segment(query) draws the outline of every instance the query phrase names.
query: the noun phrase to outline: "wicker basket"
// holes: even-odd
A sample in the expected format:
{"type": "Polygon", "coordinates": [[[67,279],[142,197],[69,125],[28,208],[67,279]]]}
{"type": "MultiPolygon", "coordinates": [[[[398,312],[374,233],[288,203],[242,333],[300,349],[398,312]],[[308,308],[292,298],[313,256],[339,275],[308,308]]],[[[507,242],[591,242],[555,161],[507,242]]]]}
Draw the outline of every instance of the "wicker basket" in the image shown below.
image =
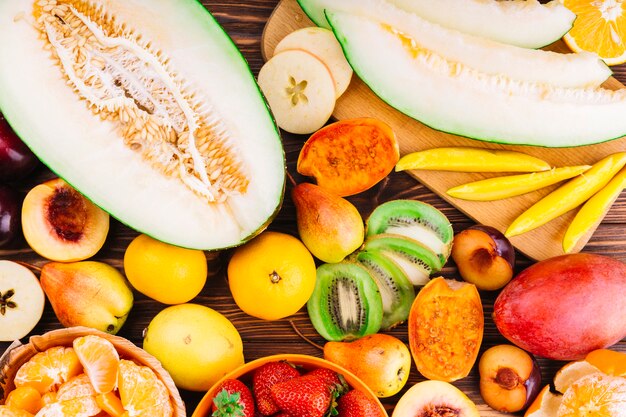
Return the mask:
{"type": "Polygon", "coordinates": [[[13,379],[19,368],[37,353],[56,346],[72,346],[73,340],[80,336],[95,335],[102,337],[110,341],[116,348],[121,358],[132,360],[141,365],[147,366],[153,370],[157,376],[165,385],[169,393],[174,411],[173,417],[186,417],[185,406],[175,385],[169,374],[163,368],[158,360],[126,339],[108,334],[97,330],[84,327],[72,327],[48,332],[42,335],[30,337],[29,343],[23,345],[18,342],[8,348],[0,360],[0,404],[4,403],[9,392],[14,389],[13,379]]]}

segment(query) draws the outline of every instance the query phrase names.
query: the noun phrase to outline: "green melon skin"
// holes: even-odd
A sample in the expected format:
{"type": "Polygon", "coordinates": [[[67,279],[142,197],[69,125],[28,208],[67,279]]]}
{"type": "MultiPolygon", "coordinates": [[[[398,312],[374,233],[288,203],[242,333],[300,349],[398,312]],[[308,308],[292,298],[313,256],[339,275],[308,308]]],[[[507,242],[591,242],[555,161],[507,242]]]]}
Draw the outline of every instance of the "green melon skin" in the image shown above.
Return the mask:
{"type": "Polygon", "coordinates": [[[547,147],[573,147],[599,143],[626,135],[626,90],[557,88],[542,84],[522,82],[499,76],[487,75],[461,65],[449,62],[431,51],[421,51],[416,58],[402,44],[400,39],[382,27],[379,21],[342,12],[326,10],[326,15],[354,71],[382,100],[403,113],[434,129],[479,140],[514,145],[529,145],[547,147]]]}
{"type": "Polygon", "coordinates": [[[233,42],[209,12],[197,0],[113,0],[105,2],[106,12],[142,36],[141,42],[150,42],[153,50],[160,50],[169,60],[168,66],[186,86],[196,94],[196,99],[215,114],[226,128],[230,146],[235,149],[250,182],[245,193],[231,196],[223,203],[210,202],[197,196],[178,180],[163,175],[126,146],[113,123],[101,121],[67,84],[59,68],[46,52],[36,30],[22,16],[32,20],[33,0],[9,0],[0,3],[0,110],[20,137],[47,166],[97,205],[131,228],[165,242],[179,246],[205,250],[214,250],[240,245],[262,231],[276,215],[282,203],[285,184],[285,157],[278,128],[246,62],[233,42]]]}

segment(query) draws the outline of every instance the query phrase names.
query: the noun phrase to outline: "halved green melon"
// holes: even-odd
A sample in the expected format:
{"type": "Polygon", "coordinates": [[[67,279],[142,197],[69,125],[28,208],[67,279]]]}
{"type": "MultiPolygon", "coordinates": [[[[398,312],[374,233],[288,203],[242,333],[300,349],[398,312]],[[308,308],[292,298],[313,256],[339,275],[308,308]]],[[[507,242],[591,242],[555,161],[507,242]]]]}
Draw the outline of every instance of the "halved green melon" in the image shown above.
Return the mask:
{"type": "MultiPolygon", "coordinates": [[[[576,15],[558,1],[554,0],[546,4],[541,4],[536,0],[511,0],[507,1],[485,0],[387,0],[391,3],[402,9],[420,16],[432,22],[451,29],[500,42],[527,48],[539,48],[554,42],[561,38],[573,25],[576,15]]],[[[346,5],[359,3],[359,0],[297,0],[307,15],[316,25],[329,28],[329,25],[324,15],[324,9],[333,8],[343,10],[346,5]]]]}
{"type": "Polygon", "coordinates": [[[487,74],[500,75],[516,80],[549,84],[562,87],[577,87],[600,86],[611,74],[611,69],[593,53],[571,54],[562,54],[550,51],[527,49],[506,44],[464,33],[428,21],[416,14],[410,13],[395,6],[390,3],[378,0],[300,0],[303,6],[310,7],[314,4],[329,11],[339,11],[377,20],[396,36],[408,49],[416,48],[415,55],[420,48],[433,51],[447,60],[455,62],[487,74]]]}
{"type": "Polygon", "coordinates": [[[623,136],[626,132],[626,90],[614,91],[603,89],[565,89],[542,84],[517,81],[503,76],[489,75],[455,62],[446,60],[436,53],[415,45],[408,45],[388,28],[384,22],[343,12],[333,12],[327,10],[326,14],[349,62],[359,77],[382,99],[400,111],[435,129],[480,140],[511,144],[522,144],[549,147],[570,147],[596,143],[623,136]]]}
{"type": "Polygon", "coordinates": [[[193,0],[13,0],[0,2],[0,107],[14,129],[43,162],[98,205],[129,226],[163,241],[190,248],[215,249],[237,245],[253,236],[267,225],[281,204],[284,187],[284,155],[278,131],[247,64],[230,38],[201,4],[193,0]]]}

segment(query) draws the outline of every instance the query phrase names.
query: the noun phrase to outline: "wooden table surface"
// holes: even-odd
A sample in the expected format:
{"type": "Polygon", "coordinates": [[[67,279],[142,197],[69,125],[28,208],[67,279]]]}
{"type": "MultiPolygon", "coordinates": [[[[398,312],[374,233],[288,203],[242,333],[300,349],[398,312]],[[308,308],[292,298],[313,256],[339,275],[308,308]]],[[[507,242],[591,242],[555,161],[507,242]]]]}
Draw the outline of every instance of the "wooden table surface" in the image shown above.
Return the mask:
{"type": "MultiPolygon", "coordinates": [[[[293,331],[287,319],[273,322],[267,322],[247,316],[235,305],[226,284],[225,269],[231,250],[217,253],[207,253],[210,275],[206,285],[201,294],[192,301],[214,308],[230,319],[239,331],[244,343],[244,353],[246,361],[277,353],[298,353],[322,356],[320,351],[300,339],[293,331]]],[[[279,0],[233,0],[225,1],[203,2],[227,31],[241,50],[256,75],[262,64],[260,42],[263,26],[279,0]]],[[[389,200],[401,198],[416,199],[433,204],[448,217],[457,233],[473,224],[469,219],[405,173],[393,173],[373,189],[348,199],[359,208],[364,219],[379,204],[389,200]]],[[[617,201],[583,251],[611,256],[626,262],[626,195],[622,195],[617,201]]],[[[135,292],[136,300],[129,317],[119,334],[141,346],[143,330],[154,316],[166,306],[135,292]]],[[[104,248],[92,259],[111,264],[123,272],[122,260],[125,249],[138,233],[113,220],[104,248]]],[[[492,346],[506,341],[498,332],[491,318],[496,293],[482,293],[485,316],[485,334],[481,352],[492,346]]],[[[289,184],[280,214],[268,229],[297,235],[294,206],[289,196],[289,184]]],[[[478,392],[478,374],[475,366],[469,376],[454,383],[477,403],[482,416],[506,415],[494,411],[484,404],[478,392]]],[[[0,250],[0,259],[19,260],[40,266],[48,262],[32,251],[23,240],[16,243],[14,249],[0,250]]],[[[300,148],[306,137],[282,133],[289,172],[299,181],[306,180],[296,174],[295,165],[300,148]]],[[[304,309],[290,317],[304,334],[321,345],[325,341],[315,332],[304,309]]],[[[31,334],[38,334],[61,327],[48,303],[41,321],[31,334]]],[[[53,176],[43,165],[27,180],[14,186],[25,193],[36,184],[53,176]]],[[[390,414],[399,397],[413,384],[423,379],[413,366],[407,386],[396,396],[382,400],[390,414]]],[[[539,359],[544,381],[549,382],[563,363],[539,359]]],[[[190,416],[203,394],[181,391],[190,416]]],[[[460,278],[451,260],[442,271],[442,275],[449,278],[460,278]]],[[[402,325],[389,333],[408,343],[406,325],[402,325]]],[[[613,67],[616,78],[626,84],[626,66],[613,67]]],[[[519,253],[515,271],[520,271],[531,263],[519,253]]],[[[626,338],[614,349],[626,351],[626,338]]],[[[0,343],[0,354],[10,343],[0,343]]]]}

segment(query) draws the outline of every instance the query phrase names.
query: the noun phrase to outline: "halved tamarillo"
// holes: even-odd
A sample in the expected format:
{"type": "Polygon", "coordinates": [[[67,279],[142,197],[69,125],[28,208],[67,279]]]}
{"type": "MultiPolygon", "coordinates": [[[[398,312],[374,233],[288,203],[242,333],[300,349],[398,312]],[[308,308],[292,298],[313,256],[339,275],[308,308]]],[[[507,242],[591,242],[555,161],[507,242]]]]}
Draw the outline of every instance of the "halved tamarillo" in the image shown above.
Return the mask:
{"type": "Polygon", "coordinates": [[[391,172],[399,158],[399,147],[394,133],[388,125],[376,119],[370,118],[357,118],[340,121],[329,125],[321,129],[312,135],[303,146],[297,162],[297,171],[303,175],[315,177],[317,185],[340,196],[347,196],[356,194],[371,188],[391,172]]]}
{"type": "Polygon", "coordinates": [[[409,346],[418,371],[426,378],[450,382],[467,376],[476,360],[483,337],[484,319],[482,304],[477,288],[472,284],[437,277],[429,282],[418,294],[412,305],[408,321],[409,346]]]}

